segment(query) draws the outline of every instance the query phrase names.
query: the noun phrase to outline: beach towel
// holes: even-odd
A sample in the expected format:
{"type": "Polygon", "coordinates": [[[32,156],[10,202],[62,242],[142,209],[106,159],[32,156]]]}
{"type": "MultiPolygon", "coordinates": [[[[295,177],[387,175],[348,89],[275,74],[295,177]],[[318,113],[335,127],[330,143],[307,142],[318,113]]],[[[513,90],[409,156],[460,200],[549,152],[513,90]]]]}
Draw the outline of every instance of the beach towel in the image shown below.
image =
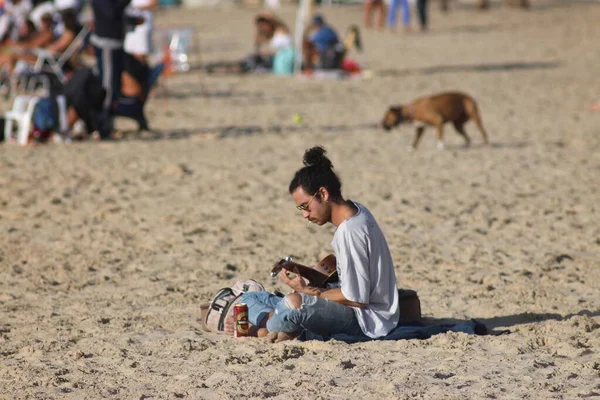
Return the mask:
{"type": "MultiPolygon", "coordinates": [[[[419,339],[427,339],[435,335],[448,332],[460,332],[468,334],[485,335],[489,333],[487,328],[484,324],[472,319],[472,320],[454,324],[439,324],[429,325],[419,322],[414,322],[400,321],[395,329],[383,337],[374,339],[364,335],[358,336],[354,336],[343,334],[337,334],[330,337],[326,337],[305,331],[297,338],[302,341],[314,340],[323,341],[336,340],[343,341],[347,343],[353,343],[371,341],[419,339]]],[[[507,333],[505,330],[499,333],[507,333]]]]}

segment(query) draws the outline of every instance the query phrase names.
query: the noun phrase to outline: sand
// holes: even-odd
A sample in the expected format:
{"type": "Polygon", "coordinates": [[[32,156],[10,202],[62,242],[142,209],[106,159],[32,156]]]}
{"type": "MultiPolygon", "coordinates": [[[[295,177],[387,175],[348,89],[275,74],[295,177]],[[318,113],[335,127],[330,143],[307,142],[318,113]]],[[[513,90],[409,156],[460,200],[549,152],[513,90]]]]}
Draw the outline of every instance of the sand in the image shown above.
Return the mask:
{"type": "MultiPolygon", "coordinates": [[[[278,398],[283,399],[453,399],[592,398],[600,396],[600,213],[600,113],[587,110],[600,96],[597,2],[537,1],[528,12],[496,6],[484,14],[457,3],[445,17],[432,6],[431,29],[427,34],[364,32],[365,53],[352,55],[374,73],[369,78],[340,81],[248,76],[207,76],[197,69],[168,79],[168,97],[149,101],[150,125],[160,133],[128,136],[122,141],[33,147],[0,145],[0,399],[172,399],[278,398]],[[422,340],[354,344],[292,341],[273,345],[258,339],[240,340],[203,333],[199,323],[199,304],[209,300],[217,290],[240,279],[255,278],[271,289],[284,289],[267,274],[271,263],[288,254],[309,265],[329,253],[333,227],[306,227],[286,191],[306,147],[324,145],[344,183],[343,194],[366,205],[378,220],[390,245],[400,286],[418,290],[427,321],[479,319],[493,329],[511,329],[511,335],[493,337],[449,333],[422,340]],[[468,150],[448,125],[445,151],[437,151],[434,132],[427,131],[417,152],[407,152],[414,130],[409,125],[388,134],[374,128],[388,106],[446,89],[464,90],[477,98],[492,144],[486,148],[472,123],[466,126],[474,145],[468,150]]],[[[172,10],[158,14],[157,26],[194,24],[199,36],[197,63],[242,58],[250,48],[252,8],[172,10]]],[[[321,9],[340,30],[361,19],[361,7],[349,6],[321,9]]],[[[280,12],[289,23],[295,19],[292,8],[280,12]]],[[[119,120],[119,128],[131,129],[131,123],[119,120]]]]}

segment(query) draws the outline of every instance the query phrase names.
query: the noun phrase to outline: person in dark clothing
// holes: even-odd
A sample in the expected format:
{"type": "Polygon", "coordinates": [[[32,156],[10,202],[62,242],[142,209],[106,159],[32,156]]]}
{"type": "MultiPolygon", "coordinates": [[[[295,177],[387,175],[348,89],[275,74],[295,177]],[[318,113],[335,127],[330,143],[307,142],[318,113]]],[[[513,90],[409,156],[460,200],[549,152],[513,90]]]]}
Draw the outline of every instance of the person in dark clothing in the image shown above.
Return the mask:
{"type": "Polygon", "coordinates": [[[143,57],[134,55],[125,52],[124,59],[124,67],[122,75],[121,97],[128,97],[137,98],[141,101],[145,101],[143,93],[148,81],[149,69],[148,64],[144,62],[143,57]]]}
{"type": "Polygon", "coordinates": [[[304,68],[311,69],[315,67],[321,69],[335,69],[340,67],[344,54],[344,44],[340,41],[338,36],[334,29],[325,23],[324,18],[320,15],[316,15],[312,21],[310,34],[304,41],[303,53],[304,57],[304,68]]]}
{"type": "Polygon", "coordinates": [[[91,133],[98,130],[97,117],[102,113],[106,92],[99,77],[93,73],[93,69],[89,68],[83,68],[76,71],[64,87],[64,92],[67,102],[69,129],[73,126],[78,119],[82,119],[86,126],[87,132],[91,133]]]}
{"type": "Polygon", "coordinates": [[[99,132],[102,139],[109,138],[113,129],[112,124],[112,110],[118,99],[121,86],[121,75],[123,68],[123,43],[126,31],[126,26],[129,22],[125,15],[125,9],[129,4],[131,0],[91,0],[94,17],[94,31],[90,40],[94,48],[97,61],[97,65],[102,85],[106,91],[103,107],[104,111],[100,118],[99,132]]]}
{"type": "Polygon", "coordinates": [[[428,12],[427,8],[428,2],[427,0],[417,0],[417,11],[418,13],[421,30],[424,31],[428,29],[428,12]]]}
{"type": "Polygon", "coordinates": [[[149,130],[147,120],[144,114],[144,105],[149,88],[149,77],[150,71],[142,56],[125,53],[124,58],[124,69],[122,75],[122,79],[121,94],[115,107],[115,111],[117,115],[127,116],[137,121],[139,130],[149,130]]]}

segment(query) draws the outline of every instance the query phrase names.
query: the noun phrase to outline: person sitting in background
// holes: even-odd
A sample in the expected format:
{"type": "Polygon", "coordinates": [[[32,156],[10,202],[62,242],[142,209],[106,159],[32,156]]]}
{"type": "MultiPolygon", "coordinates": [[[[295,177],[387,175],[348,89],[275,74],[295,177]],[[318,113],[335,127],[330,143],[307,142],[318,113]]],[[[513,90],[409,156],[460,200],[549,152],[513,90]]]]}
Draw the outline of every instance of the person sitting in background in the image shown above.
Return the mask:
{"type": "Polygon", "coordinates": [[[255,20],[256,28],[256,32],[255,43],[256,53],[260,54],[266,57],[272,57],[279,51],[293,46],[292,38],[288,28],[280,19],[269,13],[265,12],[258,15],[255,20]],[[266,49],[264,48],[266,44],[266,49]]]}
{"type": "Polygon", "coordinates": [[[18,30],[18,36],[16,40],[8,39],[3,43],[7,48],[16,46],[21,43],[26,43],[34,39],[38,32],[34,23],[32,20],[29,19],[22,23],[18,30]]]}
{"type": "MultiPolygon", "coordinates": [[[[4,62],[7,67],[9,74],[14,70],[18,60],[30,64],[37,62],[38,56],[36,49],[40,48],[53,53],[59,54],[65,51],[77,35],[80,29],[75,13],[71,9],[61,13],[61,17],[63,22],[63,31],[60,37],[54,41],[52,41],[53,36],[52,31],[52,16],[45,14],[42,18],[41,23],[43,35],[23,44],[18,44],[14,47],[26,51],[15,51],[8,54],[4,62]],[[49,40],[46,39],[49,34],[49,40]]],[[[0,65],[2,65],[2,60],[0,60],[0,65]]]]}
{"type": "Polygon", "coordinates": [[[0,44],[9,39],[14,40],[18,39],[18,32],[19,28],[28,18],[28,16],[32,8],[31,0],[8,0],[4,2],[2,9],[3,11],[0,17],[0,44]]]}
{"type": "Polygon", "coordinates": [[[308,34],[303,43],[304,69],[339,69],[345,52],[344,44],[340,42],[339,38],[335,30],[327,24],[321,15],[316,15],[313,19],[308,34]]]}
{"type": "Polygon", "coordinates": [[[281,50],[293,47],[293,42],[288,28],[281,20],[269,12],[264,12],[257,15],[255,19],[255,28],[256,26],[254,46],[256,51],[244,61],[241,66],[242,70],[250,71],[251,70],[272,70],[275,55],[281,50]]]}
{"type": "Polygon", "coordinates": [[[12,73],[18,60],[22,59],[33,62],[37,61],[37,56],[34,54],[33,49],[46,47],[50,45],[53,39],[52,24],[52,17],[50,14],[46,14],[41,18],[40,25],[40,29],[27,40],[22,42],[16,42],[4,50],[0,55],[0,69],[5,68],[9,75],[12,73]]]}
{"type": "Polygon", "coordinates": [[[81,29],[81,25],[79,24],[75,10],[68,9],[59,13],[62,21],[62,32],[59,38],[46,47],[45,49],[51,52],[59,54],[65,51],[73,41],[81,29]]]}
{"type": "Polygon", "coordinates": [[[207,66],[207,72],[244,73],[254,71],[271,71],[277,54],[289,50],[293,48],[293,42],[292,37],[288,28],[279,18],[268,12],[261,12],[254,18],[255,28],[254,52],[242,61],[231,63],[215,63],[207,66]]]}
{"type": "Polygon", "coordinates": [[[51,14],[46,14],[42,16],[38,30],[35,29],[35,23],[30,20],[25,21],[19,28],[20,37],[15,40],[9,39],[5,42],[7,47],[4,51],[8,52],[18,52],[27,49],[43,47],[51,43],[53,39],[52,26],[53,18],[51,14]]]}
{"type": "Polygon", "coordinates": [[[95,75],[92,68],[81,68],[74,72],[73,76],[65,85],[64,92],[67,102],[68,113],[67,117],[70,130],[80,118],[85,125],[86,131],[90,134],[98,130],[98,117],[103,109],[103,103],[105,99],[106,92],[99,77],[95,75]]]}

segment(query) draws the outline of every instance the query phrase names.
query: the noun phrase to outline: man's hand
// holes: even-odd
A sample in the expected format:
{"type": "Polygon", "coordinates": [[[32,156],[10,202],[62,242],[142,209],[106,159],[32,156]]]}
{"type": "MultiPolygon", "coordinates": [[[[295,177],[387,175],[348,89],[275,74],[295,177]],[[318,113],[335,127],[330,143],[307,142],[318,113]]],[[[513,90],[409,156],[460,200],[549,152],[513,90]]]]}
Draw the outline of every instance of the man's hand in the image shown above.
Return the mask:
{"type": "Polygon", "coordinates": [[[314,295],[316,294],[312,294],[314,288],[309,288],[305,280],[299,273],[298,269],[294,267],[294,272],[296,275],[296,277],[292,278],[289,277],[289,272],[283,268],[278,275],[281,280],[285,283],[292,289],[297,292],[314,295]]]}

